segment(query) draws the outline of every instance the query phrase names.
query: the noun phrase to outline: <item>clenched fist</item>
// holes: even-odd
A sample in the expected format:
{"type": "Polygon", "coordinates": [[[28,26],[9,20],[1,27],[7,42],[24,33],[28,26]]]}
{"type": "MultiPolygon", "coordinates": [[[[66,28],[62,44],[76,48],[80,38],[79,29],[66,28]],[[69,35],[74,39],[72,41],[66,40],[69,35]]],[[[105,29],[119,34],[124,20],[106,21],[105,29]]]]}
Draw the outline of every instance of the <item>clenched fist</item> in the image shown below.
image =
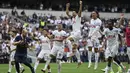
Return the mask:
{"type": "Polygon", "coordinates": [[[80,4],[82,4],[82,1],[80,0],[80,4]]]}
{"type": "Polygon", "coordinates": [[[70,7],[70,3],[68,3],[67,2],[66,7],[70,7]]]}

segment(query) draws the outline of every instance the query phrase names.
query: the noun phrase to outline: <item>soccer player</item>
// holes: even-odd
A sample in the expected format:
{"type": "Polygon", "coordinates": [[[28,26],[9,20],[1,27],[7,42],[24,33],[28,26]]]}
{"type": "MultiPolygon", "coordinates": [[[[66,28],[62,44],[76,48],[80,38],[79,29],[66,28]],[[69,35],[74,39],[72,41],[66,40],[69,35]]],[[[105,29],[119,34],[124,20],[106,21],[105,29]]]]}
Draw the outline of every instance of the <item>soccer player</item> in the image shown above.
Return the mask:
{"type": "Polygon", "coordinates": [[[80,2],[80,5],[78,13],[75,11],[72,12],[72,16],[69,14],[69,11],[70,3],[67,3],[66,8],[66,13],[70,19],[72,17],[72,25],[73,31],[80,31],[81,30],[80,26],[81,28],[81,21],[82,7],[82,1],[80,0],[79,4],[80,2]]]}
{"type": "Polygon", "coordinates": [[[81,62],[80,55],[78,49],[78,41],[82,38],[81,33],[81,21],[82,7],[82,1],[80,0],[79,3],[80,4],[79,11],[77,14],[76,11],[74,11],[72,12],[72,16],[69,14],[69,11],[70,3],[67,3],[66,8],[66,14],[71,18],[72,17],[72,25],[73,31],[72,31],[70,36],[68,37],[69,41],[70,39],[72,43],[73,40],[72,46],[73,52],[73,54],[75,54],[78,60],[78,68],[81,64],[81,62]]]}
{"type": "MultiPolygon", "coordinates": [[[[15,62],[14,58],[16,47],[17,46],[13,45],[14,40],[16,36],[16,35],[13,31],[11,34],[10,45],[9,43],[10,49],[11,54],[10,52],[9,66],[8,73],[11,73],[12,67],[13,65],[14,67],[14,60],[15,62]]],[[[22,70],[21,73],[25,72],[24,71],[23,65],[22,67],[20,63],[20,69],[22,70]]]]}
{"type": "Polygon", "coordinates": [[[16,45],[16,50],[14,58],[15,60],[15,65],[17,73],[20,73],[19,67],[19,63],[22,63],[29,67],[32,73],[36,73],[34,71],[34,69],[31,65],[29,59],[27,57],[27,48],[31,47],[29,46],[30,40],[31,39],[27,37],[27,30],[23,29],[22,32],[22,34],[16,37],[13,43],[13,45],[16,45]]]}
{"type": "Polygon", "coordinates": [[[64,40],[64,44],[65,50],[64,51],[67,58],[67,62],[70,63],[71,62],[70,58],[71,60],[72,49],[72,45],[71,41],[66,38],[68,38],[67,34],[65,38],[67,39],[64,40]]]}
{"type": "MultiPolygon", "coordinates": [[[[120,30],[125,28],[122,26],[124,23],[124,15],[121,15],[121,17],[118,24],[116,25],[116,29],[120,32],[122,31],[120,30]]],[[[118,72],[116,73],[119,73],[126,70],[123,69],[125,68],[122,63],[118,63],[117,61],[113,61],[114,64],[118,66],[118,72]],[[120,66],[121,65],[123,66],[120,66]],[[122,69],[122,67],[123,67],[123,68],[122,69]]],[[[123,34],[119,34],[117,38],[118,38],[117,44],[118,43],[121,47],[122,43],[122,37],[121,39],[122,35],[123,34]]],[[[104,69],[101,70],[105,72],[107,68],[107,67],[104,69]]],[[[113,73],[113,70],[111,68],[111,73],[113,73]]],[[[101,32],[101,31],[100,30],[100,32],[101,32]]],[[[119,48],[119,47],[118,46],[118,48],[119,48]]],[[[115,59],[114,58],[114,60],[115,60],[115,59]]]]}
{"type": "MultiPolygon", "coordinates": [[[[122,15],[120,19],[120,26],[119,24],[120,28],[124,29],[123,30],[125,35],[125,43],[127,47],[127,54],[130,61],[130,20],[128,20],[128,25],[126,27],[122,24],[124,24],[124,15],[122,15]]],[[[128,73],[130,73],[130,64],[127,72],[128,73]]]]}
{"type": "Polygon", "coordinates": [[[99,50],[99,46],[100,44],[99,39],[101,36],[101,35],[98,30],[99,30],[102,24],[102,22],[99,18],[99,13],[97,11],[93,11],[91,14],[91,19],[89,25],[88,23],[89,32],[89,36],[88,34],[89,39],[87,40],[89,41],[88,44],[89,42],[88,47],[88,57],[89,63],[88,68],[92,67],[91,66],[91,63],[92,51],[94,47],[95,59],[95,64],[94,69],[96,70],[98,66],[99,50]]]}
{"type": "MultiPolygon", "coordinates": [[[[125,29],[125,40],[127,48],[127,52],[129,60],[130,60],[130,21],[129,19],[128,25],[125,29]]],[[[130,66],[129,64],[129,68],[127,73],[130,73],[130,66]]]]}
{"type": "Polygon", "coordinates": [[[53,38],[54,38],[53,41],[54,41],[53,46],[51,51],[51,55],[49,56],[53,57],[57,57],[56,58],[58,65],[58,73],[62,72],[61,71],[61,60],[64,54],[64,43],[63,42],[65,38],[64,35],[65,37],[66,33],[62,28],[63,28],[61,24],[60,23],[57,27],[58,29],[52,32],[53,38]]]}
{"type": "Polygon", "coordinates": [[[41,50],[37,58],[37,60],[34,67],[35,73],[38,65],[39,65],[39,62],[43,57],[46,62],[44,69],[40,70],[45,73],[45,72],[48,67],[48,73],[51,73],[50,65],[49,64],[51,59],[50,56],[51,49],[50,44],[50,40],[47,36],[48,34],[47,30],[43,30],[42,33],[43,34],[39,37],[41,46],[41,50]]]}
{"type": "Polygon", "coordinates": [[[111,65],[113,59],[122,69],[122,72],[124,73],[124,71],[125,71],[123,66],[119,60],[116,55],[117,55],[119,46],[119,43],[118,38],[119,40],[118,36],[120,33],[118,29],[113,27],[114,23],[113,25],[112,21],[108,21],[108,28],[105,29],[103,33],[105,37],[105,43],[103,46],[103,48],[106,43],[106,47],[107,46],[105,53],[105,58],[106,58],[108,63],[106,68],[105,73],[109,73],[108,72],[110,69],[111,73],[113,73],[112,67],[112,63],[111,65]]]}

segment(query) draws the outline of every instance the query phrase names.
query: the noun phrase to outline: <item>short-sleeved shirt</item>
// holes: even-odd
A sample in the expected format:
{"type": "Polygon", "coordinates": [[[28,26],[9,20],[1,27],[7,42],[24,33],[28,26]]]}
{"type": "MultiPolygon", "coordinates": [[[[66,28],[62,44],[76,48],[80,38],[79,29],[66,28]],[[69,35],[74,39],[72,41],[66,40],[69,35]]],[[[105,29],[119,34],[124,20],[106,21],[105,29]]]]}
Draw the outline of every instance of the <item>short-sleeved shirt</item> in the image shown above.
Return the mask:
{"type": "MultiPolygon", "coordinates": [[[[54,35],[55,39],[62,39],[66,34],[66,32],[62,30],[63,31],[60,31],[56,30],[51,33],[54,35]]],[[[63,46],[63,42],[54,41],[54,45],[57,46],[63,46]]]]}
{"type": "Polygon", "coordinates": [[[42,43],[41,44],[41,48],[45,50],[51,50],[50,46],[50,42],[49,38],[44,36],[45,35],[41,35],[39,38],[42,43]]]}
{"type": "Polygon", "coordinates": [[[16,47],[16,54],[14,55],[27,55],[27,50],[29,42],[30,44],[31,39],[29,37],[25,37],[25,39],[23,39],[21,35],[20,35],[16,37],[14,41],[16,42],[21,41],[23,40],[24,42],[20,44],[19,43],[16,47]]]}
{"type": "Polygon", "coordinates": [[[108,47],[113,46],[119,43],[118,40],[119,39],[118,34],[120,34],[119,30],[116,28],[114,28],[111,30],[107,28],[104,30],[104,34],[107,40],[107,46],[110,46],[108,47]]]}
{"type": "Polygon", "coordinates": [[[73,31],[75,31],[80,30],[81,24],[81,17],[78,16],[78,15],[74,18],[72,18],[72,23],[73,31]]]}
{"type": "Polygon", "coordinates": [[[98,18],[96,19],[91,19],[90,24],[88,24],[89,30],[90,28],[89,32],[89,36],[92,36],[92,38],[96,38],[95,37],[99,38],[101,36],[99,32],[97,31],[100,27],[102,25],[102,21],[98,18]],[[95,33],[96,33],[96,34],[95,35],[95,33]]]}

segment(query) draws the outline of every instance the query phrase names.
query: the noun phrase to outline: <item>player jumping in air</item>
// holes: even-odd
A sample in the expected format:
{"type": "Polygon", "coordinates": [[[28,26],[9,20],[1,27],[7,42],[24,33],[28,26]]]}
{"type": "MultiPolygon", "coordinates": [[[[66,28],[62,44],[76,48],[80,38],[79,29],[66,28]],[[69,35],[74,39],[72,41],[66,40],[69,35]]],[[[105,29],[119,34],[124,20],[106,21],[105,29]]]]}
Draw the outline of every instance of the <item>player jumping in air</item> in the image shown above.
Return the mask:
{"type": "Polygon", "coordinates": [[[79,11],[77,14],[76,11],[74,11],[72,12],[72,16],[69,14],[69,11],[70,3],[67,3],[66,8],[66,14],[69,15],[67,16],[71,18],[72,17],[72,25],[73,31],[72,31],[70,36],[67,38],[72,41],[73,40],[72,44],[73,54],[76,55],[76,56],[78,60],[78,68],[81,64],[81,62],[80,55],[78,49],[78,41],[82,38],[81,33],[81,21],[82,7],[82,1],[80,0],[79,3],[80,4],[79,11]]]}
{"type": "Polygon", "coordinates": [[[91,66],[91,62],[92,52],[94,49],[95,59],[95,65],[94,69],[96,70],[98,66],[99,50],[99,44],[100,46],[99,38],[101,38],[101,35],[98,30],[99,30],[102,24],[102,22],[99,18],[99,13],[97,11],[93,11],[91,14],[91,19],[89,24],[87,25],[89,29],[89,33],[88,38],[89,36],[88,41],[88,57],[89,63],[88,68],[92,67],[91,66]]]}

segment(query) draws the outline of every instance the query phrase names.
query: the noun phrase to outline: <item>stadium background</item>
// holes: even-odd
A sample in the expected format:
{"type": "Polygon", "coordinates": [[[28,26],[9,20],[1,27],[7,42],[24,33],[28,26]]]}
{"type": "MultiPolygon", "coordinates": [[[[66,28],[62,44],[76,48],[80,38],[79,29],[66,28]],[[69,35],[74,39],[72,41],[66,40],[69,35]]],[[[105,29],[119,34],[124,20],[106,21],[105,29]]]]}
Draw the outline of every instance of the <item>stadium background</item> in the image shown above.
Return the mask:
{"type": "MultiPolygon", "coordinates": [[[[54,16],[58,17],[64,15],[66,16],[65,11],[65,6],[68,1],[68,0],[0,0],[0,11],[1,13],[4,12],[10,15],[10,17],[11,17],[20,21],[23,23],[27,22],[26,21],[26,19],[22,19],[20,18],[24,16],[20,14],[24,9],[26,16],[31,16],[35,13],[34,12],[37,14],[41,14],[42,12],[42,15],[46,14],[52,14],[54,16]],[[17,10],[19,17],[12,15],[11,11],[16,5],[17,9],[17,10]],[[42,7],[44,8],[41,8],[42,7]]],[[[118,20],[118,17],[119,19],[121,13],[124,13],[126,20],[129,18],[130,14],[130,4],[128,4],[128,0],[98,0],[99,1],[93,0],[83,0],[83,16],[88,17],[90,16],[91,12],[91,11],[96,10],[100,12],[101,18],[109,20],[108,19],[118,20]],[[113,10],[114,8],[118,10],[113,10]],[[104,9],[105,7],[105,11],[104,9]]],[[[0,68],[4,72],[0,72],[1,73],[5,73],[5,72],[8,68],[8,66],[7,66],[9,54],[8,53],[3,55],[1,51],[0,56],[0,64],[7,63],[3,65],[0,65],[0,67],[6,67],[3,69],[4,68],[0,68]]],[[[120,59],[122,62],[127,62],[128,60],[126,53],[126,50],[124,46],[123,48],[125,49],[121,49],[119,55],[120,59]]],[[[78,0],[71,0],[69,1],[71,4],[71,10],[77,10],[78,8],[78,0]]],[[[101,63],[101,68],[105,67],[105,63],[101,63]]],[[[84,68],[80,70],[85,70],[85,65],[86,65],[87,68],[87,64],[86,64],[81,67],[82,68],[84,68]]],[[[74,64],[70,64],[69,67],[75,66],[74,64]]],[[[86,57],[88,56],[82,56],[82,59],[86,58],[86,57]]],[[[92,69],[91,68],[90,73],[94,73],[92,69]]],[[[54,63],[53,67],[57,66],[54,63]]],[[[27,23],[30,23],[31,25],[35,25],[29,22],[27,23]]],[[[83,61],[87,62],[87,60],[86,59],[83,61]]],[[[99,72],[101,71],[97,71],[97,73],[99,72]]],[[[55,25],[50,24],[53,26],[55,25]]],[[[3,40],[3,38],[0,39],[3,40]]],[[[66,65],[64,66],[67,67],[66,65]]],[[[82,73],[84,72],[79,72],[82,73]]],[[[128,63],[124,63],[126,64],[128,63]]],[[[67,68],[63,68],[65,69],[67,68]]],[[[66,73],[65,71],[64,73],[66,73]]],[[[41,65],[40,66],[41,68],[41,65]]]]}

